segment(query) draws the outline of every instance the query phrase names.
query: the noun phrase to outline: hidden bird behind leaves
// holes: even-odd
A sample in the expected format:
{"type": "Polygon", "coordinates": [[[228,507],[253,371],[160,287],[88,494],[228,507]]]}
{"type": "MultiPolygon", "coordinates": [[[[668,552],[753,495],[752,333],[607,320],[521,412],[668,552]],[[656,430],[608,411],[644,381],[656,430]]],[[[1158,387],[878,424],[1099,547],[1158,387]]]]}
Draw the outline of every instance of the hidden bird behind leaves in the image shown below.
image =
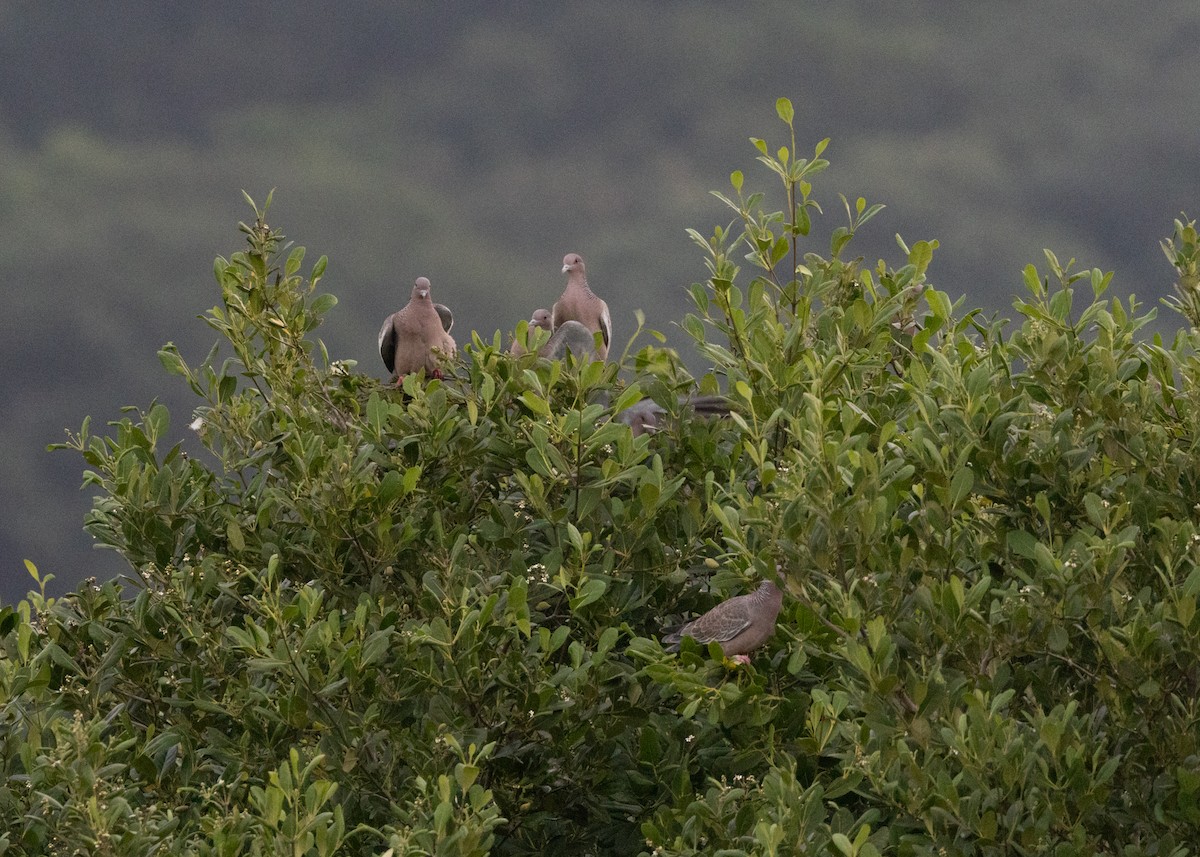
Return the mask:
{"type": "Polygon", "coordinates": [[[569,253],[564,257],[562,272],[568,274],[567,286],[552,309],[552,327],[556,331],[568,321],[576,321],[592,333],[601,333],[602,341],[597,352],[598,359],[605,360],[611,343],[612,333],[611,320],[607,304],[592,291],[588,284],[584,260],[577,253],[569,253]]]}
{"type": "Polygon", "coordinates": [[[408,374],[424,368],[427,376],[441,378],[440,359],[455,356],[456,346],[449,332],[453,325],[453,315],[447,307],[432,302],[430,280],[421,276],[415,282],[409,303],[386,319],[380,331],[378,342],[380,354],[387,369],[397,375],[398,381],[408,374]]]}
{"type": "Polygon", "coordinates": [[[552,330],[552,319],[550,310],[540,308],[534,311],[527,324],[525,342],[523,342],[518,338],[514,338],[509,353],[514,356],[521,356],[527,353],[527,346],[535,341],[535,330],[540,329],[548,332],[552,330]]]}
{"type": "Polygon", "coordinates": [[[746,654],[761,646],[772,636],[782,603],[782,592],[773,581],[763,581],[754,593],[733,597],[717,605],[702,615],[662,638],[667,651],[678,651],[682,637],[690,637],[705,645],[712,642],[719,643],[725,656],[741,663],[750,663],[746,654]]]}
{"type": "Polygon", "coordinates": [[[594,335],[585,325],[573,320],[568,320],[558,326],[549,339],[539,350],[539,355],[550,360],[565,360],[568,353],[572,354],[579,361],[600,359],[596,347],[594,335]]]}
{"type": "MultiPolygon", "coordinates": [[[[655,433],[662,429],[667,410],[649,398],[640,400],[614,416],[614,420],[629,426],[634,437],[655,433]]],[[[723,395],[682,396],[679,400],[681,409],[697,416],[708,417],[727,417],[731,409],[729,400],[723,395]]],[[[684,421],[687,415],[681,413],[680,422],[684,421]]]]}

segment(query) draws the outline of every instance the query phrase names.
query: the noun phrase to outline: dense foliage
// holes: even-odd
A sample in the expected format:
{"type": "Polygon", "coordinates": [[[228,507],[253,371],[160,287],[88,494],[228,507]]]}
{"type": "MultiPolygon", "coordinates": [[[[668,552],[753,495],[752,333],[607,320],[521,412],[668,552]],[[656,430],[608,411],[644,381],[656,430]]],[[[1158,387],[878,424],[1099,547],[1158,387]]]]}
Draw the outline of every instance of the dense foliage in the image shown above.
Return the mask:
{"type": "Polygon", "coordinates": [[[1170,290],[1155,246],[1164,224],[1200,196],[1200,147],[1191,146],[1200,99],[1193,72],[1200,8],[1193,0],[1158,0],[1153,15],[1134,3],[1092,3],[1086,14],[1034,0],[948,4],[944,1],[732,4],[721,0],[660,0],[650,16],[641,0],[434,4],[362,2],[330,11],[326,0],[212,0],[185,8],[155,0],[124,0],[121,15],[87,0],[10,0],[0,4],[0,268],[6,285],[0,331],[0,397],[6,413],[0,430],[0,601],[11,604],[25,594],[24,557],[57,575],[47,591],[60,596],[91,574],[105,580],[124,569],[72,524],[92,502],[78,491],[75,459],[41,453],[86,414],[109,415],[115,403],[161,401],[176,416],[191,412],[186,387],[162,384],[153,354],[169,338],[189,357],[211,345],[203,325],[180,324],[214,302],[206,267],[242,213],[237,188],[279,188],[272,216],[335,260],[324,287],[342,300],[320,329],[332,353],[374,366],[372,330],[418,275],[427,275],[465,329],[508,328],[561,283],[557,263],[567,251],[582,252],[624,338],[638,306],[698,375],[706,369],[673,324],[689,309],[684,288],[704,273],[682,230],[714,222],[713,177],[741,161],[747,132],[763,128],[771,109],[759,92],[791,93],[802,125],[833,137],[831,188],[887,200],[891,207],[856,242],[858,255],[890,258],[893,233],[939,236],[938,286],[990,311],[1008,308],[1022,267],[1046,246],[1120,274],[1113,291],[1155,301],[1170,290]]]}
{"type": "MultiPolygon", "coordinates": [[[[1110,277],[1049,261],[1044,275],[1029,267],[1012,334],[924,283],[937,242],[902,243],[901,265],[866,267],[847,253],[856,231],[880,209],[856,200],[822,256],[809,237],[822,150],[800,159],[793,136],[779,149],[754,141],[784,190],[777,206],[732,174],[732,225],[694,236],[712,275],[691,289],[696,311],[683,324],[713,371],[693,380],[673,352],[650,344],[610,365],[509,358],[501,340],[472,339],[467,359],[442,383],[413,376],[391,389],[330,358],[312,334],[335,300],[316,291],[326,260],[303,273],[304,259],[257,208],[245,249],[215,263],[222,301],[205,318],[222,340],[199,366],[168,345],[159,357],[202,401],[193,424],[207,453],[186,455],[161,404],[132,412],[100,437],[84,429],[70,440],[102,492],[86,527],[129,561],[135,592],[110,582],[55,601],[41,594],[0,613],[0,852],[136,854],[900,854],[1192,854],[1200,826],[1200,573],[1197,334],[1192,326],[1169,345],[1134,338],[1149,316],[1104,295],[1110,277]],[[661,650],[661,631],[776,572],[784,569],[787,593],[776,636],[742,668],[688,641],[678,656],[661,650]],[[636,438],[611,415],[645,395],[679,416],[678,395],[721,383],[734,407],[730,420],[676,419],[665,432],[636,438]]],[[[1198,256],[1195,228],[1181,221],[1165,249],[1180,272],[1180,309],[1189,312],[1198,256]]]]}

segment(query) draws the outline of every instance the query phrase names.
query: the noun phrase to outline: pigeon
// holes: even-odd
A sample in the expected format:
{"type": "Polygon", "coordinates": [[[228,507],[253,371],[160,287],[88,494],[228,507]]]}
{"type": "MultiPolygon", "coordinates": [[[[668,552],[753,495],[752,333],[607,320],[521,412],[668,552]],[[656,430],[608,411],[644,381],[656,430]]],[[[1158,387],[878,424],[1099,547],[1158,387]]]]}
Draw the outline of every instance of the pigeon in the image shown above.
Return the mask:
{"type": "Polygon", "coordinates": [[[515,337],[510,349],[510,354],[514,356],[521,356],[527,353],[526,344],[534,339],[534,330],[539,329],[547,331],[551,331],[551,314],[549,310],[542,308],[535,310],[528,322],[525,344],[515,337]]]}
{"type": "Polygon", "coordinates": [[[598,359],[605,360],[611,343],[611,320],[607,303],[592,292],[587,282],[585,262],[578,254],[570,253],[564,257],[562,272],[568,274],[567,286],[559,299],[552,308],[552,327],[556,331],[565,323],[572,320],[580,323],[593,333],[599,332],[602,336],[602,343],[597,354],[598,359]]]}
{"type": "Polygon", "coordinates": [[[428,376],[443,378],[438,358],[454,356],[457,347],[449,332],[453,324],[453,315],[447,307],[432,302],[429,279],[420,276],[415,282],[409,303],[386,319],[379,333],[379,350],[385,366],[401,380],[406,374],[424,369],[428,376]]]}
{"type": "MultiPolygon", "coordinates": [[[[657,432],[660,428],[667,411],[651,399],[642,399],[616,415],[614,419],[629,426],[634,437],[657,432]]],[[[682,408],[689,408],[697,415],[708,417],[728,416],[730,409],[729,401],[723,396],[717,395],[706,395],[693,397],[681,397],[679,401],[682,408]]]]}
{"type": "Polygon", "coordinates": [[[594,334],[584,325],[578,321],[570,320],[559,325],[550,338],[539,350],[539,356],[553,360],[565,360],[567,353],[573,354],[578,361],[600,359],[596,349],[594,334]]]}
{"type": "Polygon", "coordinates": [[[755,592],[731,598],[717,605],[709,611],[662,638],[667,651],[678,651],[682,637],[690,637],[703,644],[719,642],[725,656],[741,663],[749,663],[747,653],[757,648],[772,636],[782,603],[782,592],[773,581],[763,581],[755,592]]]}

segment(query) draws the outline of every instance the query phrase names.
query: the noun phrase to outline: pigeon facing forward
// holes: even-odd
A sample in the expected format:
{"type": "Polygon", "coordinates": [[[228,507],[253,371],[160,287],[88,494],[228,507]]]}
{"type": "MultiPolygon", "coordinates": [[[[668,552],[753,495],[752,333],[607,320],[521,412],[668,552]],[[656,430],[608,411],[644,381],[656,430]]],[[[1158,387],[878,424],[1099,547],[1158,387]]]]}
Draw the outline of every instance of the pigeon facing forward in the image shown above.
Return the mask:
{"type": "Polygon", "coordinates": [[[439,358],[454,356],[457,347],[449,333],[454,318],[447,307],[432,302],[429,279],[420,276],[415,282],[409,303],[386,319],[379,333],[379,350],[385,366],[401,380],[406,375],[424,368],[427,376],[442,378],[439,358]]]}
{"type": "Polygon", "coordinates": [[[690,637],[703,644],[719,642],[725,656],[742,663],[750,663],[746,654],[760,646],[772,636],[782,602],[782,592],[774,582],[764,580],[755,592],[730,598],[662,639],[668,651],[678,651],[682,637],[690,637]]]}
{"type": "Polygon", "coordinates": [[[552,308],[552,327],[557,331],[565,322],[573,320],[580,323],[593,333],[601,333],[602,341],[597,354],[598,359],[605,360],[611,343],[611,320],[607,304],[593,292],[588,285],[584,260],[578,254],[570,253],[564,257],[562,271],[568,275],[567,287],[552,308]]]}

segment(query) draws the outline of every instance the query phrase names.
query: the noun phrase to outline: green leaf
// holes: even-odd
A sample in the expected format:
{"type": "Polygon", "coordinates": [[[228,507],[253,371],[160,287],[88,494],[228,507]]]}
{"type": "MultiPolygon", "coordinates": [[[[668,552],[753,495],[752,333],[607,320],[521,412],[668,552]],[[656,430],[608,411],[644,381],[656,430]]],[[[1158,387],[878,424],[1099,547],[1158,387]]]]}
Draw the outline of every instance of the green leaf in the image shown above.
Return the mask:
{"type": "Polygon", "coordinates": [[[996,811],[989,810],[984,813],[979,822],[978,831],[981,838],[985,841],[994,841],[997,833],[998,827],[996,811]]]}
{"type": "Polygon", "coordinates": [[[571,600],[571,609],[574,611],[597,601],[602,597],[608,586],[607,582],[600,578],[589,578],[578,590],[575,596],[571,600]]]}
{"type": "Polygon", "coordinates": [[[238,523],[231,519],[227,522],[226,529],[226,533],[229,544],[233,550],[240,552],[244,551],[246,546],[242,530],[238,523]]]}
{"type": "Polygon", "coordinates": [[[1029,559],[1033,559],[1035,555],[1035,550],[1038,543],[1036,537],[1025,531],[1015,531],[1008,531],[1006,538],[1008,549],[1022,557],[1029,559]]]}
{"type": "Polygon", "coordinates": [[[780,97],[776,103],[776,110],[778,115],[781,120],[790,125],[792,124],[794,117],[794,112],[792,104],[786,97],[780,97]]]}
{"type": "Polygon", "coordinates": [[[389,648],[394,631],[390,627],[373,632],[363,644],[360,663],[364,666],[377,662],[389,648]]]}
{"type": "Polygon", "coordinates": [[[610,627],[603,631],[597,643],[597,647],[596,652],[597,658],[603,658],[617,643],[619,636],[618,628],[610,627]]]}
{"type": "Polygon", "coordinates": [[[932,289],[925,289],[923,295],[935,319],[946,321],[950,319],[952,310],[949,298],[945,293],[932,289]]]}
{"type": "Polygon", "coordinates": [[[289,255],[285,264],[285,276],[289,277],[295,274],[301,266],[305,253],[305,248],[301,246],[296,246],[289,255]]]}
{"type": "Polygon", "coordinates": [[[326,255],[322,255],[314,265],[310,277],[310,282],[314,287],[318,280],[322,277],[326,269],[328,260],[326,255]]]}
{"type": "Polygon", "coordinates": [[[550,416],[550,407],[547,401],[532,391],[527,390],[522,393],[519,398],[531,411],[542,416],[550,416]]]}
{"type": "Polygon", "coordinates": [[[187,370],[186,365],[173,343],[168,342],[164,347],[157,352],[160,362],[169,375],[187,376],[187,370]]]}
{"type": "Polygon", "coordinates": [[[635,382],[625,389],[614,402],[612,406],[612,411],[614,414],[619,413],[634,404],[642,398],[642,392],[640,386],[635,382]]]}
{"type": "Polygon", "coordinates": [[[161,404],[156,403],[150,409],[146,416],[146,426],[148,436],[152,443],[165,436],[169,428],[169,413],[167,408],[161,404]]]}
{"type": "Polygon", "coordinates": [[[583,555],[585,551],[582,535],[577,527],[573,524],[568,522],[567,529],[568,540],[578,554],[583,555]]]}
{"type": "Polygon", "coordinates": [[[790,243],[787,237],[781,236],[772,247],[770,259],[772,267],[775,265],[786,256],[790,248],[790,243]]]}
{"type": "Polygon", "coordinates": [[[526,578],[518,577],[513,580],[509,587],[507,603],[509,612],[520,633],[528,639],[531,635],[531,623],[528,602],[528,584],[526,578]]]}
{"type": "Polygon", "coordinates": [[[1052,625],[1047,632],[1047,645],[1050,651],[1058,653],[1065,652],[1070,645],[1070,637],[1066,629],[1060,625],[1052,625]]]}
{"type": "Polygon", "coordinates": [[[839,852],[847,857],[855,857],[855,849],[848,837],[841,833],[834,833],[831,838],[833,845],[837,848],[839,852]]]}
{"type": "Polygon", "coordinates": [[[853,237],[853,232],[847,228],[839,226],[833,230],[830,243],[832,257],[837,258],[845,247],[853,237]]]}
{"type": "Polygon", "coordinates": [[[310,312],[317,316],[323,316],[333,307],[338,303],[337,297],[332,294],[325,293],[317,296],[310,306],[310,312]]]}
{"type": "Polygon", "coordinates": [[[956,509],[970,494],[974,486],[974,472],[968,467],[962,467],[957,470],[952,478],[949,495],[949,505],[951,509],[956,509]]]}
{"type": "Polygon", "coordinates": [[[378,489],[378,497],[385,504],[389,503],[399,497],[403,492],[403,477],[398,471],[390,470],[384,474],[378,489]]]}

